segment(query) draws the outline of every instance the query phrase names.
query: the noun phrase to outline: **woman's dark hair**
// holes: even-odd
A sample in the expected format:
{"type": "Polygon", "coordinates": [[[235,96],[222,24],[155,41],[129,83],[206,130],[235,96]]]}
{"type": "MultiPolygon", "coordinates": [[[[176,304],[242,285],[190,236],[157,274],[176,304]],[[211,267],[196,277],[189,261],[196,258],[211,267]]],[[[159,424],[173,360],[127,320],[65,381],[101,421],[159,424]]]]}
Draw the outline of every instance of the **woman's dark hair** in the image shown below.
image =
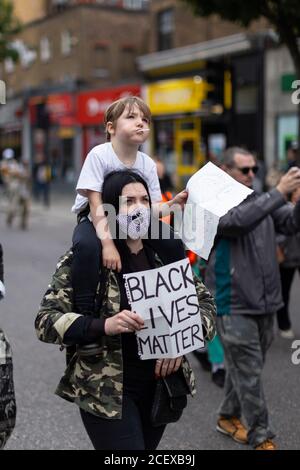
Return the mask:
{"type": "MultiPolygon", "coordinates": [[[[104,180],[102,190],[102,201],[105,210],[105,205],[111,205],[115,208],[115,213],[119,214],[119,204],[123,189],[127,185],[133,183],[139,183],[143,185],[147,192],[149,199],[150,209],[151,207],[151,199],[147,183],[145,181],[138,173],[132,170],[116,170],[107,175],[104,180]]],[[[125,239],[119,237],[118,228],[118,224],[108,215],[108,222],[110,226],[111,233],[114,234],[114,228],[116,228],[116,237],[114,242],[121,256],[123,269],[128,269],[128,265],[130,253],[125,239]]],[[[151,229],[149,226],[149,234],[151,229]]],[[[152,259],[150,264],[153,264],[152,259]]]]}
{"type": "Polygon", "coordinates": [[[119,211],[119,199],[122,194],[123,188],[127,185],[133,183],[141,183],[147,191],[151,207],[151,199],[149,191],[147,184],[143,178],[136,172],[132,170],[117,170],[110,173],[105,177],[102,189],[102,200],[103,204],[111,204],[115,208],[117,215],[119,211]]]}

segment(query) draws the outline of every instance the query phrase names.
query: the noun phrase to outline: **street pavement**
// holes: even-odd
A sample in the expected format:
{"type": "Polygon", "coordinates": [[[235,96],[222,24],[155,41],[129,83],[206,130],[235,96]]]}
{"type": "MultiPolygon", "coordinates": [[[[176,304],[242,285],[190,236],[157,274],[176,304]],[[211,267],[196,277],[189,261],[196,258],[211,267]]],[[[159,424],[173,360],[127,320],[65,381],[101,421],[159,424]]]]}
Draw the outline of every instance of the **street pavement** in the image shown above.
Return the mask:
{"type": "MultiPolygon", "coordinates": [[[[7,445],[7,449],[61,449],[93,449],[81,422],[77,406],[61,399],[53,393],[63,372],[65,364],[64,352],[59,351],[59,346],[39,342],[34,332],[34,322],[40,301],[49,283],[58,258],[70,247],[75,218],[70,212],[72,198],[65,195],[57,195],[51,209],[45,209],[41,206],[33,205],[29,231],[20,231],[16,224],[12,229],[6,228],[2,202],[0,200],[0,240],[4,250],[6,297],[0,304],[0,322],[11,342],[14,358],[14,376],[18,411],[16,428],[7,445]]],[[[277,442],[280,449],[300,449],[300,365],[293,365],[291,359],[292,351],[291,347],[292,341],[279,338],[276,331],[275,340],[268,355],[264,375],[264,382],[272,426],[277,435],[277,442]]],[[[249,446],[241,446],[215,431],[217,409],[222,399],[223,391],[213,384],[209,373],[203,371],[194,356],[189,355],[197,380],[197,396],[191,398],[182,418],[179,422],[168,426],[159,448],[164,450],[231,449],[249,449],[249,446]]],[[[300,281],[298,275],[293,285],[292,296],[292,317],[296,338],[300,340],[300,281]]]]}

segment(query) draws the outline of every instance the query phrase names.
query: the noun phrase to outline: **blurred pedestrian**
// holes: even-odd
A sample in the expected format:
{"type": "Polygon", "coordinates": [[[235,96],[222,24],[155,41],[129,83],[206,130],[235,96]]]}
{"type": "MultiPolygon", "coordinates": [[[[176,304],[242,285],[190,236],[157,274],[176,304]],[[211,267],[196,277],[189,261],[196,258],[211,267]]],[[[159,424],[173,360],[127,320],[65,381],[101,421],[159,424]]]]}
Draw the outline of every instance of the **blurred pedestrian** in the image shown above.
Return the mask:
{"type": "Polygon", "coordinates": [[[6,149],[3,153],[3,160],[1,163],[0,170],[2,174],[5,185],[5,189],[7,198],[7,225],[11,226],[15,217],[20,213],[21,220],[19,228],[26,229],[28,226],[30,191],[30,174],[29,167],[27,162],[17,161],[14,156],[14,151],[11,149],[6,149]]]}
{"type": "Polygon", "coordinates": [[[166,168],[165,164],[159,156],[155,155],[153,159],[156,165],[158,178],[159,180],[160,187],[162,194],[169,192],[172,196],[172,192],[174,191],[174,185],[172,180],[170,176],[166,170],[166,168]]]}
{"type": "Polygon", "coordinates": [[[7,217],[7,225],[10,226],[12,225],[15,218],[18,214],[20,217],[20,228],[25,231],[28,227],[30,206],[30,199],[31,187],[30,182],[31,180],[29,167],[29,163],[24,161],[20,161],[17,166],[14,173],[14,177],[16,180],[16,184],[14,190],[11,195],[9,202],[7,217]]]}
{"type": "Polygon", "coordinates": [[[51,172],[51,168],[47,161],[46,161],[45,157],[41,157],[36,160],[33,166],[33,193],[36,200],[38,201],[42,200],[45,207],[50,208],[50,194],[51,172]]]}
{"type": "MultiPolygon", "coordinates": [[[[205,278],[206,284],[215,297],[217,305],[217,326],[224,348],[226,364],[225,398],[219,410],[217,430],[239,442],[248,443],[258,450],[273,450],[277,447],[273,441],[274,434],[269,427],[268,412],[262,384],[262,373],[267,351],[273,339],[274,315],[282,305],[279,270],[276,258],[276,242],[275,231],[289,235],[300,231],[300,201],[292,208],[287,203],[287,195],[300,186],[300,169],[292,167],[281,179],[276,187],[270,191],[259,195],[254,192],[220,219],[215,244],[208,261],[205,278]],[[242,416],[247,420],[248,432],[241,420],[242,416]]],[[[244,149],[234,147],[229,149],[223,154],[222,168],[237,181],[251,188],[257,168],[253,155],[244,149]]]]}
{"type": "MultiPolygon", "coordinates": [[[[8,340],[0,326],[0,449],[3,449],[15,426],[16,412],[16,405],[14,389],[13,376],[12,351],[8,340]]],[[[1,243],[0,246],[0,300],[4,297],[5,293],[3,273],[3,253],[1,243]]]]}
{"type": "Polygon", "coordinates": [[[6,148],[2,153],[2,159],[0,163],[0,169],[2,180],[5,190],[6,196],[8,196],[10,189],[14,187],[16,183],[13,177],[15,171],[18,166],[17,160],[15,158],[15,154],[14,150],[10,148],[6,148]]]}
{"type": "Polygon", "coordinates": [[[287,171],[294,166],[298,166],[299,161],[298,154],[299,153],[298,142],[294,141],[292,141],[287,150],[286,157],[286,171],[287,171]]]}
{"type": "MultiPolygon", "coordinates": [[[[280,270],[281,285],[284,305],[277,313],[277,321],[279,330],[281,337],[288,339],[293,339],[295,335],[292,328],[289,311],[289,304],[291,287],[296,270],[300,275],[300,234],[298,233],[291,236],[278,235],[277,239],[278,245],[278,259],[280,270]]],[[[291,194],[291,206],[294,206],[300,198],[300,187],[291,194]]]]}
{"type": "MultiPolygon", "coordinates": [[[[198,350],[193,351],[194,355],[200,364],[203,370],[211,373],[212,382],[219,387],[222,388],[224,387],[226,373],[224,361],[224,351],[218,333],[212,340],[207,342],[205,348],[198,350]]],[[[198,258],[197,262],[192,266],[193,270],[198,277],[205,283],[205,272],[207,263],[204,259],[198,258]]]]}
{"type": "MultiPolygon", "coordinates": [[[[161,191],[162,201],[165,202],[171,201],[173,198],[173,194],[174,186],[172,181],[166,170],[164,162],[157,156],[154,156],[153,159],[156,165],[157,173],[160,187],[161,191]]],[[[173,227],[174,218],[172,212],[166,216],[161,218],[162,221],[172,226],[173,227]]]]}

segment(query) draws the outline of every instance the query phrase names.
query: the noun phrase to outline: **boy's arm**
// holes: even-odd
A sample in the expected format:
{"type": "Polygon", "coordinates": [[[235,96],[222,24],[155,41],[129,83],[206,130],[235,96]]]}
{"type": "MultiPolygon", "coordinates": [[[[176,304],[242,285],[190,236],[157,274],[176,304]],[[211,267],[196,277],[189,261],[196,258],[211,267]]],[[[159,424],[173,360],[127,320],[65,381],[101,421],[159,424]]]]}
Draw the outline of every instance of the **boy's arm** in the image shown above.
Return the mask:
{"type": "Polygon", "coordinates": [[[152,206],[153,212],[155,216],[160,218],[165,216],[170,215],[170,211],[174,211],[180,207],[181,211],[183,209],[186,202],[188,195],[188,191],[184,190],[179,193],[172,199],[168,201],[164,202],[155,202],[152,206]]]}
{"type": "Polygon", "coordinates": [[[103,206],[102,201],[102,194],[98,192],[89,190],[88,189],[87,194],[89,201],[91,215],[93,224],[98,237],[101,241],[103,247],[106,243],[109,244],[109,242],[113,243],[106,216],[105,215],[103,206]]]}
{"type": "Polygon", "coordinates": [[[87,192],[89,201],[91,215],[93,224],[97,235],[101,242],[102,246],[102,250],[103,266],[109,269],[117,269],[119,272],[121,269],[121,261],[119,253],[114,244],[102,203],[102,194],[98,192],[88,190],[87,192]]]}

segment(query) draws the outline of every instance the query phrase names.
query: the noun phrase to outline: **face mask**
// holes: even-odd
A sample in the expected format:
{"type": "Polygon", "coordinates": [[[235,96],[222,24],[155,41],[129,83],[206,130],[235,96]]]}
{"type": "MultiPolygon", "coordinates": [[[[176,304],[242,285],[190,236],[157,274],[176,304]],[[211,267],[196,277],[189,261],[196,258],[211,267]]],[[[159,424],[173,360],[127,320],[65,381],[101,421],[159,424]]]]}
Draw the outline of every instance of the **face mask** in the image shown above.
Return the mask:
{"type": "Polygon", "coordinates": [[[142,206],[137,208],[129,214],[120,214],[116,217],[119,224],[121,231],[127,235],[130,239],[136,240],[146,235],[148,231],[150,223],[150,209],[142,206]]]}

